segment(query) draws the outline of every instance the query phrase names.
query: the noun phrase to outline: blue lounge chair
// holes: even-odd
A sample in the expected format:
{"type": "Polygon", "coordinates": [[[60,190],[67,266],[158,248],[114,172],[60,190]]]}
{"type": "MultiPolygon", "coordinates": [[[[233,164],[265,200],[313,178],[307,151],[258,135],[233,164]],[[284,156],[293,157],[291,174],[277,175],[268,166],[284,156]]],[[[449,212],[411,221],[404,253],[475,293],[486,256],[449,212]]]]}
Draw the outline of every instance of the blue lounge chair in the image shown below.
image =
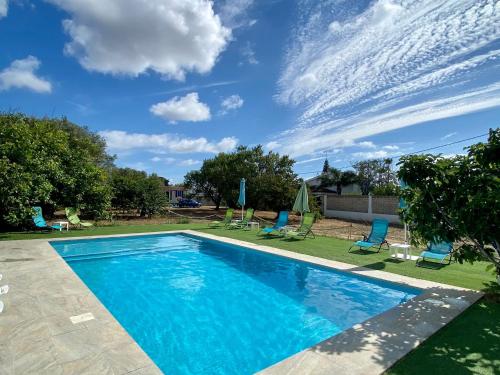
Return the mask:
{"type": "Polygon", "coordinates": [[[371,231],[369,236],[363,236],[363,240],[357,241],[349,248],[348,252],[350,252],[353,247],[357,246],[361,249],[367,250],[373,247],[378,247],[377,253],[379,252],[383,244],[385,244],[389,250],[389,245],[386,239],[387,234],[389,225],[388,221],[384,219],[377,218],[373,220],[371,231]]]}
{"type": "Polygon", "coordinates": [[[266,234],[270,234],[274,232],[279,232],[287,225],[288,221],[288,211],[281,211],[278,218],[277,222],[271,227],[267,227],[262,229],[262,232],[266,234]]]}
{"type": "Polygon", "coordinates": [[[452,259],[452,255],[453,245],[448,242],[438,242],[436,243],[429,243],[427,249],[421,252],[416,262],[416,266],[420,265],[419,264],[419,260],[423,261],[427,258],[428,259],[439,260],[441,264],[449,256],[448,263],[449,265],[452,259]]]}
{"type": "Polygon", "coordinates": [[[57,230],[61,230],[61,226],[59,225],[53,225],[49,226],[46,222],[44,218],[43,219],[42,211],[41,207],[35,206],[36,207],[32,207],[32,208],[35,213],[32,217],[35,227],[40,229],[57,230]]]}

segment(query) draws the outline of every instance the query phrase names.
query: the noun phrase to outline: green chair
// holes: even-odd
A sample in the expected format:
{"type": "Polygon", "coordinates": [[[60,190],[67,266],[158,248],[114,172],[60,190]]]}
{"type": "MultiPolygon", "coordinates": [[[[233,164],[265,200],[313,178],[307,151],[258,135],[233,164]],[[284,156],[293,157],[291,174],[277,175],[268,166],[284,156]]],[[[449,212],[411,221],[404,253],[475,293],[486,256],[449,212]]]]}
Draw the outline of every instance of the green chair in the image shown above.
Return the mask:
{"type": "Polygon", "coordinates": [[[93,225],[92,223],[88,222],[82,222],[78,216],[75,208],[70,207],[66,207],[65,210],[66,216],[69,222],[70,223],[77,226],[84,227],[92,227],[93,225]]]}
{"type": "Polygon", "coordinates": [[[370,234],[367,236],[363,236],[363,240],[357,241],[349,248],[348,252],[350,252],[353,247],[357,246],[360,250],[362,249],[367,250],[373,247],[378,247],[377,252],[380,252],[382,245],[386,245],[389,250],[389,245],[386,238],[388,232],[389,222],[384,219],[377,218],[373,220],[370,234]]]}
{"type": "Polygon", "coordinates": [[[38,206],[36,206],[31,208],[35,212],[32,216],[33,222],[36,228],[40,229],[55,230],[61,230],[61,226],[59,225],[53,225],[49,226],[43,217],[42,210],[42,208],[38,206]]]}
{"type": "Polygon", "coordinates": [[[254,209],[250,208],[248,210],[247,208],[245,215],[243,219],[239,221],[234,221],[230,223],[227,227],[229,229],[245,229],[248,227],[248,223],[250,222],[252,218],[254,213],[254,209]]]}
{"type": "Polygon", "coordinates": [[[315,214],[313,213],[305,213],[300,226],[297,230],[286,231],[284,237],[291,239],[293,238],[298,239],[302,238],[303,239],[310,235],[315,238],[312,228],[314,222],[315,214]]]}
{"type": "Polygon", "coordinates": [[[209,227],[215,228],[223,226],[225,227],[229,225],[231,222],[233,217],[234,211],[233,207],[226,210],[226,211],[224,219],[221,221],[211,221],[213,222],[209,223],[209,227]]]}

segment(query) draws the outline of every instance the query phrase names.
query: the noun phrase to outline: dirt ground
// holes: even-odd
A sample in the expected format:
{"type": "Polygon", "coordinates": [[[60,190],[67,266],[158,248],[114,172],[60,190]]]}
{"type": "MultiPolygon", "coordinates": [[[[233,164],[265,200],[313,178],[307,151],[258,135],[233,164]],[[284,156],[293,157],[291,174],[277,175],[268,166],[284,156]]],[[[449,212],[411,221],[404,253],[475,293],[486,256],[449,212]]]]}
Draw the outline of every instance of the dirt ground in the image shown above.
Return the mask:
{"type": "MultiPolygon", "coordinates": [[[[166,216],[151,218],[141,218],[138,216],[114,214],[114,223],[123,224],[154,224],[184,222],[208,222],[224,216],[225,212],[225,207],[215,211],[214,207],[207,206],[203,206],[199,208],[171,208],[166,216]]],[[[342,219],[323,218],[316,222],[313,227],[313,231],[317,234],[355,240],[370,232],[371,222],[355,222],[342,219]]],[[[277,213],[268,211],[256,211],[254,219],[258,220],[262,226],[267,225],[275,221],[277,213]]],[[[389,242],[402,242],[404,238],[403,226],[390,225],[388,237],[389,242]]],[[[291,214],[289,218],[290,225],[298,225],[300,222],[300,216],[291,214]]],[[[100,223],[100,225],[106,225],[105,221],[100,223]]],[[[236,210],[235,215],[240,214],[236,210]]]]}

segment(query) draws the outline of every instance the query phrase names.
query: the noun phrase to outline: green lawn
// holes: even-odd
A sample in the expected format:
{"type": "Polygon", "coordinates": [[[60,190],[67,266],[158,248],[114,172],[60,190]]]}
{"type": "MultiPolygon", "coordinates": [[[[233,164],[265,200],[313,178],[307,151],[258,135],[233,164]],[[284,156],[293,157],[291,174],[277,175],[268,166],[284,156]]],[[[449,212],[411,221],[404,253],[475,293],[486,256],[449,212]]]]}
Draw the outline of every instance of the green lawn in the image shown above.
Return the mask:
{"type": "MultiPolygon", "coordinates": [[[[121,225],[95,228],[88,230],[75,230],[67,232],[55,232],[51,234],[39,233],[0,233],[0,240],[8,240],[131,233],[137,233],[183,229],[191,229],[284,249],[292,251],[403,275],[479,290],[498,291],[494,284],[494,278],[490,272],[485,271],[486,263],[477,263],[473,265],[453,263],[439,268],[430,268],[416,267],[414,262],[395,261],[389,258],[388,252],[384,249],[380,254],[369,252],[347,254],[351,241],[328,237],[319,237],[302,241],[290,241],[259,236],[253,231],[210,229],[204,224],[190,224],[142,225],[121,225]]],[[[481,302],[476,304],[390,369],[389,374],[412,374],[433,373],[458,375],[463,374],[500,374],[500,304],[491,302],[481,302]]]]}

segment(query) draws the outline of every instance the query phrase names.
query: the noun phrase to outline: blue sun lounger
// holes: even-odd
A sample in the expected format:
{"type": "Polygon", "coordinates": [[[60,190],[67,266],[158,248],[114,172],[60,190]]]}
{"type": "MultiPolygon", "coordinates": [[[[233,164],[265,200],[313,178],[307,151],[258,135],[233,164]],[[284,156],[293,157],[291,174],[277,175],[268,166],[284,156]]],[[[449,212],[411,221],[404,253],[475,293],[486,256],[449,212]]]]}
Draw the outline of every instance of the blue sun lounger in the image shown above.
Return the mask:
{"type": "Polygon", "coordinates": [[[49,226],[46,222],[44,218],[43,219],[42,211],[41,207],[37,206],[31,208],[35,211],[35,213],[32,217],[35,227],[39,229],[57,230],[61,230],[61,226],[59,225],[53,225],[49,226]]]}
{"type": "Polygon", "coordinates": [[[377,253],[385,243],[389,249],[389,245],[385,238],[386,238],[388,230],[389,225],[388,221],[384,219],[377,218],[373,220],[370,234],[368,236],[364,236],[363,240],[357,241],[349,248],[348,252],[350,252],[352,248],[356,246],[360,249],[366,250],[378,246],[377,253]]]}
{"type": "Polygon", "coordinates": [[[277,222],[271,227],[267,227],[262,229],[261,232],[265,233],[266,234],[270,234],[274,232],[278,232],[286,226],[288,222],[288,211],[281,211],[278,218],[277,222]]]}
{"type": "Polygon", "coordinates": [[[416,264],[418,267],[419,260],[423,261],[427,259],[439,260],[441,264],[449,256],[448,263],[449,265],[452,259],[452,255],[453,245],[448,242],[440,242],[436,243],[429,243],[427,249],[421,252],[418,259],[417,258],[416,264]]]}

